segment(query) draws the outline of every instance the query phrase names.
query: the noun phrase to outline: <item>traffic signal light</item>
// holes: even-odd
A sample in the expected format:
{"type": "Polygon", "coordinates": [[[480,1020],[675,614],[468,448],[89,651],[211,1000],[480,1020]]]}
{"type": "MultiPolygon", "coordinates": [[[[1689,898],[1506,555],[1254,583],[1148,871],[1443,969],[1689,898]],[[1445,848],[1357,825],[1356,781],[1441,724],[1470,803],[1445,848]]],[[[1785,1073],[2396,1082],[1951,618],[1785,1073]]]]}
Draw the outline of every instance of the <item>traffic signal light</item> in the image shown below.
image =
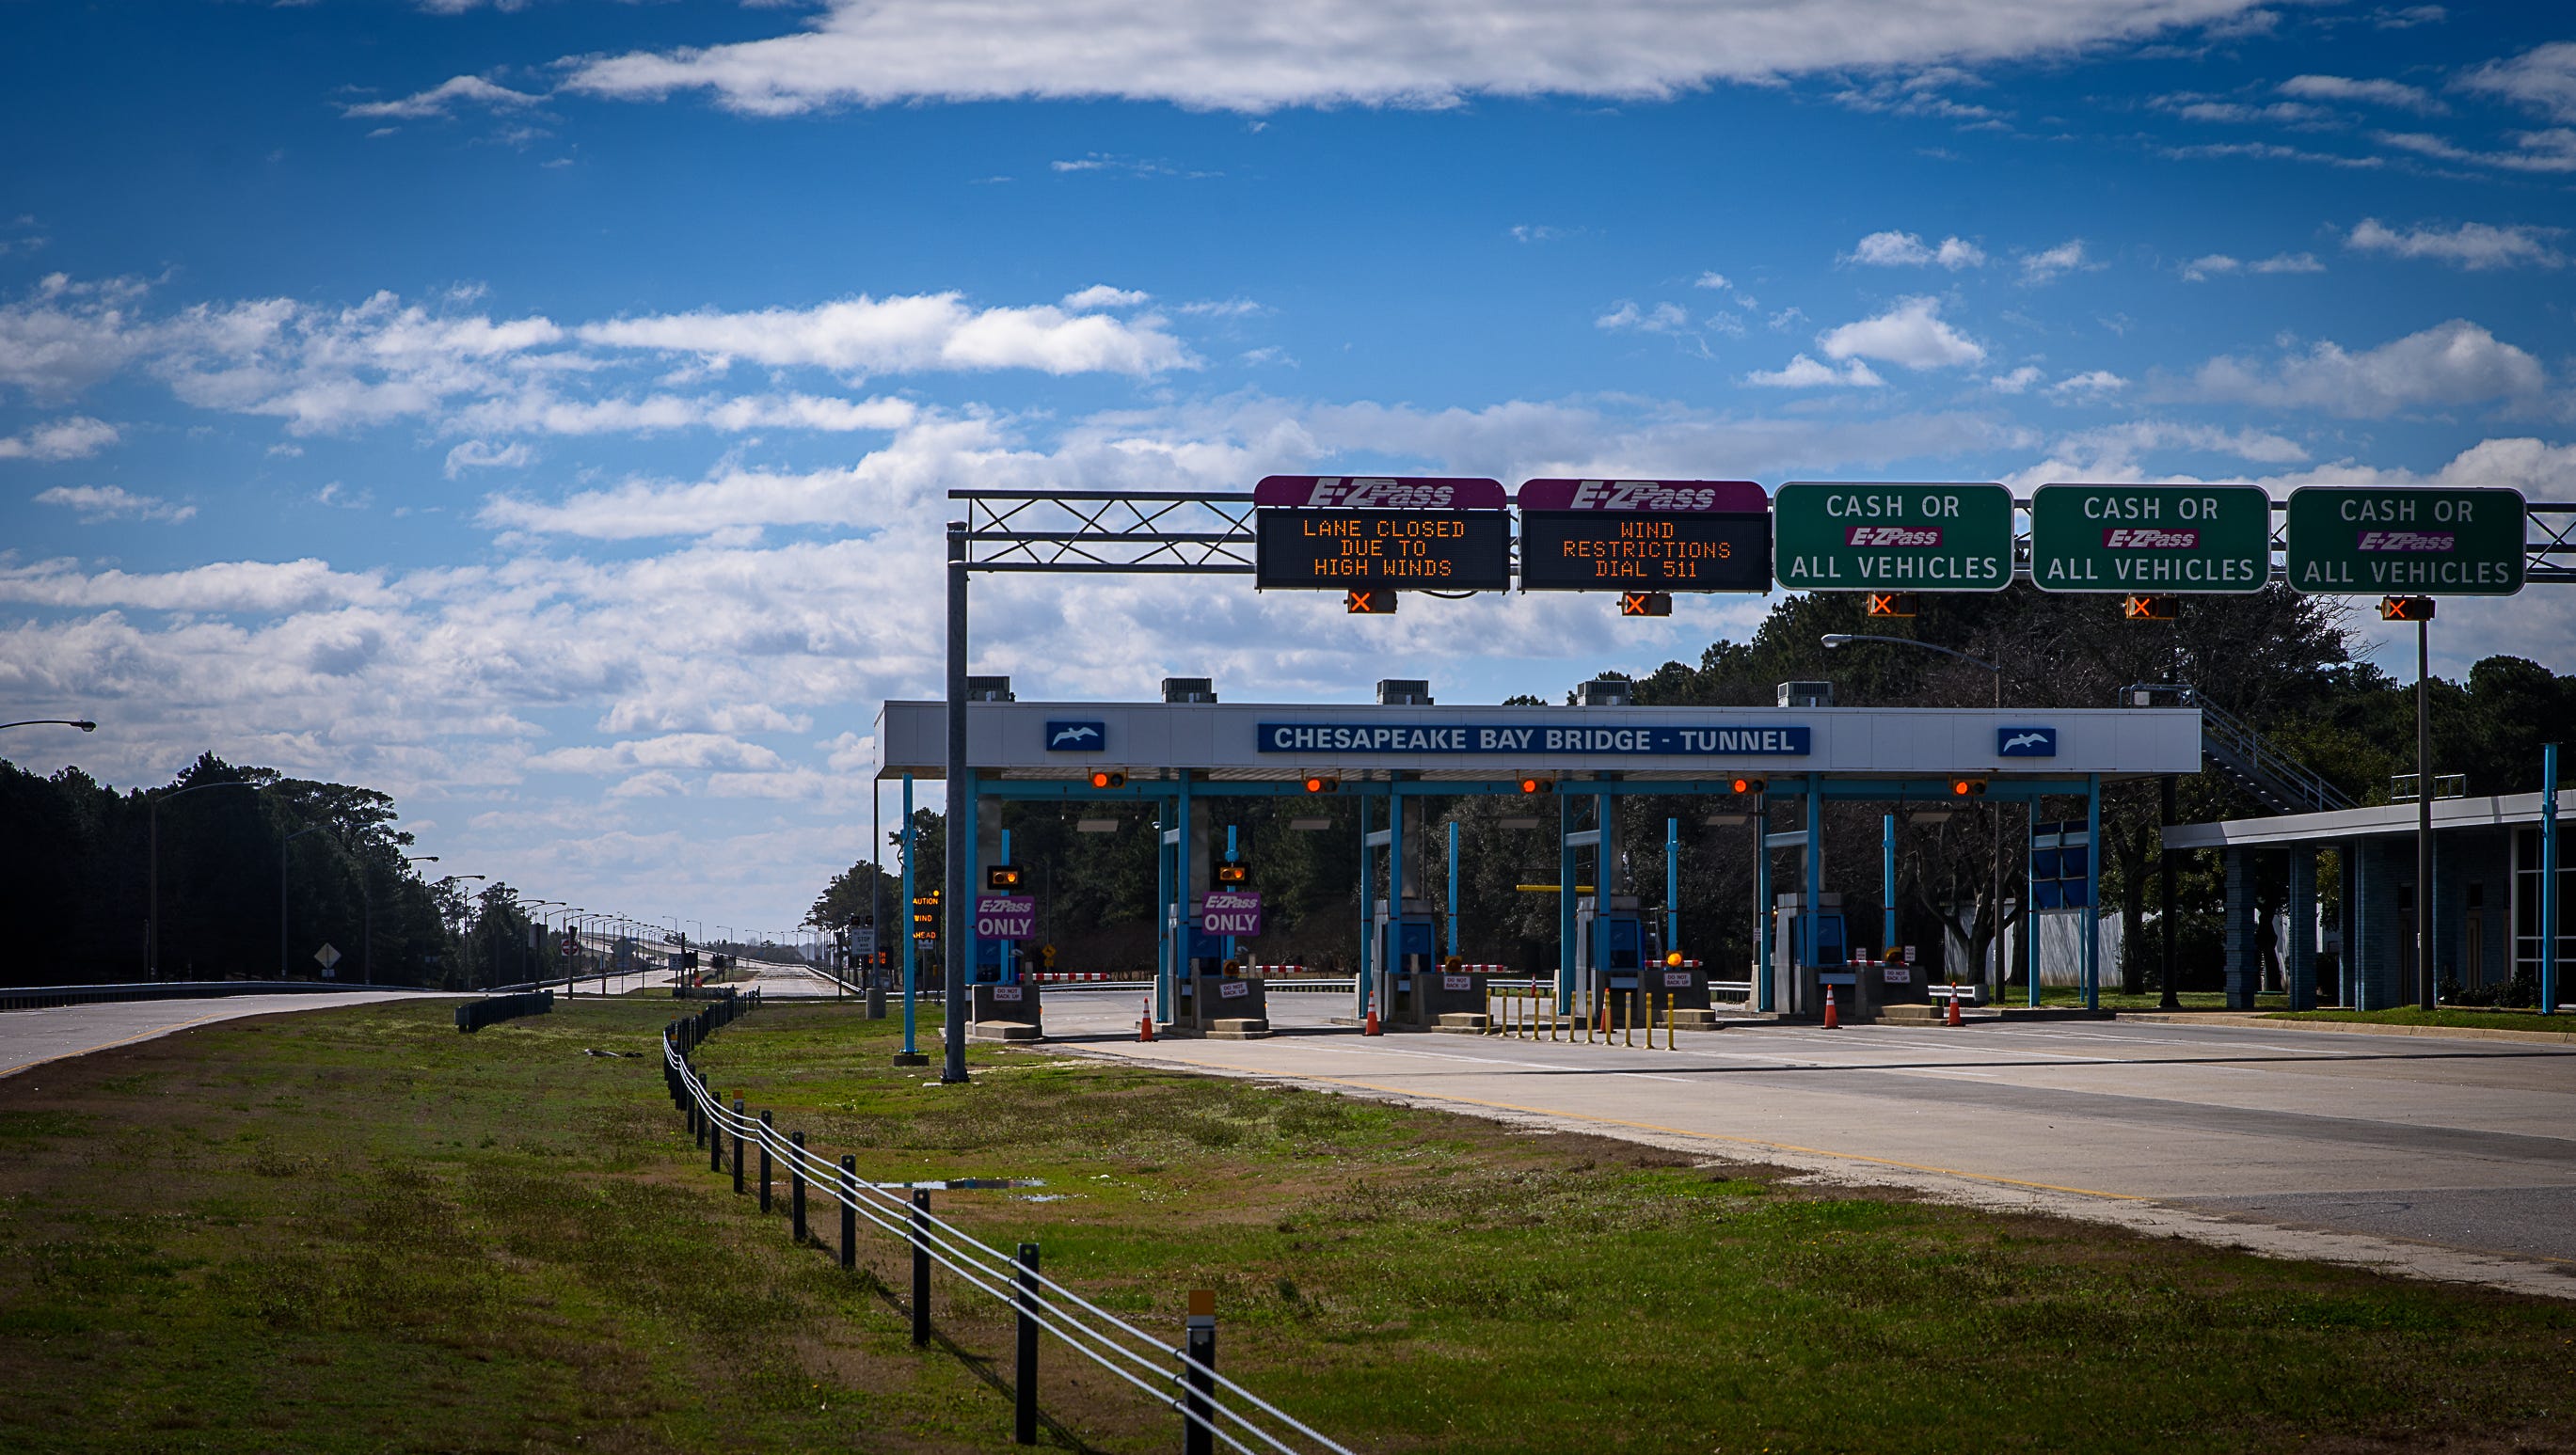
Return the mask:
{"type": "Polygon", "coordinates": [[[1123,772],[1095,768],[1089,775],[1090,787],[1101,790],[1124,788],[1128,779],[1123,772]]]}
{"type": "Polygon", "coordinates": [[[1309,794],[1326,794],[1338,792],[1340,781],[1337,775],[1321,774],[1307,775],[1303,780],[1303,790],[1309,794]]]}
{"type": "Polygon", "coordinates": [[[1398,608],[1396,592],[1386,588],[1370,588],[1365,590],[1355,589],[1346,592],[1345,606],[1346,614],[1363,615],[1394,614],[1398,608]]]}
{"type": "Polygon", "coordinates": [[[2130,595],[2123,599],[2123,619],[2129,621],[2151,620],[2160,621],[2175,620],[2178,614],[2178,599],[2169,595],[2130,595]]]}
{"type": "Polygon", "coordinates": [[[1917,595],[1912,592],[1873,592],[1867,593],[1867,616],[1874,618],[1910,618],[1917,615],[1917,595]]]}
{"type": "Polygon", "coordinates": [[[1623,592],[1621,594],[1621,615],[1627,617],[1667,617],[1671,615],[1672,600],[1669,592],[1623,592]]]}
{"type": "Polygon", "coordinates": [[[1951,781],[1950,790],[1953,797],[1971,797],[1984,795],[1987,789],[1987,781],[1982,778],[1959,778],[1951,781]]]}
{"type": "Polygon", "coordinates": [[[998,893],[1009,893],[1015,891],[1022,883],[1022,870],[1017,865],[997,865],[986,868],[986,889],[998,893]]]}
{"type": "Polygon", "coordinates": [[[1517,781],[1518,792],[1525,795],[1547,794],[1554,792],[1556,781],[1554,775],[1524,774],[1517,781]]]}
{"type": "Polygon", "coordinates": [[[1767,791],[1767,783],[1764,779],[1742,776],[1738,776],[1731,780],[1730,790],[1736,795],[1761,795],[1767,791]]]}
{"type": "Polygon", "coordinates": [[[2382,598],[2380,605],[2380,619],[2388,621],[2421,622],[2435,619],[2435,603],[2433,598],[2417,596],[2389,596],[2382,598]]]}
{"type": "Polygon", "coordinates": [[[1215,868],[1214,879],[1217,884],[1231,888],[1243,886],[1248,880],[1248,867],[1236,862],[1219,863],[1215,868]]]}

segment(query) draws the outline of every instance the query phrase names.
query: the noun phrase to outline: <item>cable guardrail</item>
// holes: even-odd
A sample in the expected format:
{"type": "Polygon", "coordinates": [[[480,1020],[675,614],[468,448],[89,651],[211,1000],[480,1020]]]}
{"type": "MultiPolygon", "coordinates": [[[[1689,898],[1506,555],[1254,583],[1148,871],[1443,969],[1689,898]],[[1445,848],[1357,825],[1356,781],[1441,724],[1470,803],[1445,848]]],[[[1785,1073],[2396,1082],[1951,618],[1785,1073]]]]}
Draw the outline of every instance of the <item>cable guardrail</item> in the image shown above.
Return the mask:
{"type": "MultiPolygon", "coordinates": [[[[1037,1245],[1023,1243],[1013,1257],[930,1212],[930,1192],[1020,1185],[996,1180],[878,1183],[858,1178],[853,1155],[833,1161],[808,1149],[802,1132],[779,1133],[770,1112],[748,1113],[738,1096],[729,1107],[690,1060],[690,1053],[717,1029],[762,1005],[755,989],[672,1023],[663,1036],[666,1085],[698,1143],[708,1148],[710,1171],[722,1172],[729,1140],[735,1192],[746,1191],[746,1156],[758,1153],[761,1210],[770,1210],[773,1163],[783,1163],[789,1175],[794,1242],[809,1242],[806,1211],[808,1185],[818,1188],[842,1210],[840,1266],[854,1269],[858,1220],[904,1241],[914,1256],[911,1315],[915,1345],[929,1342],[929,1269],[934,1263],[1015,1311],[1028,1328],[1043,1330],[1107,1372],[1183,1416],[1186,1452],[1211,1450],[1211,1440],[1247,1455],[1353,1454],[1216,1369],[1212,1295],[1193,1292],[1185,1345],[1168,1345],[1038,1270],[1037,1245]],[[1231,1395],[1254,1413],[1232,1407],[1222,1395],[1231,1395]]],[[[1019,1444],[1035,1443],[1035,1341],[1024,1332],[1018,1344],[1019,1444]]]]}

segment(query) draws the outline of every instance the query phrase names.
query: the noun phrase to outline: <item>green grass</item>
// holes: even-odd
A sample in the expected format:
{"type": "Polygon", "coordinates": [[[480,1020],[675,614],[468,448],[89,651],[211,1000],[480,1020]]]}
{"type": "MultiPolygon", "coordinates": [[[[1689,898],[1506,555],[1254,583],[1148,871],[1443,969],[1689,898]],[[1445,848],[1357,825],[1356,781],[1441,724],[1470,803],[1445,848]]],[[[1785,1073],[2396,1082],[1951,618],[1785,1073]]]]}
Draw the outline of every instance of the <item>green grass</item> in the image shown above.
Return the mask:
{"type": "MultiPolygon", "coordinates": [[[[1767,1169],[1312,1092],[978,1046],[974,1084],[952,1088],[887,1065],[896,1030],[841,1008],[772,1006],[721,1032],[701,1054],[712,1083],[877,1177],[1036,1176],[1044,1189],[940,1194],[938,1209],[997,1243],[1040,1241],[1049,1271],[1146,1327],[1178,1333],[1186,1289],[1216,1288],[1227,1371],[1359,1449],[1394,1451],[1797,1451],[2417,1449],[2444,1439],[2536,1448],[2575,1446],[2576,1306],[2396,1280],[2055,1222],[1799,1188],[1767,1169]]],[[[0,1449],[995,1449],[1008,1443],[1008,1404],[951,1353],[914,1354],[880,1282],[904,1287],[900,1249],[870,1240],[854,1279],[762,1217],[690,1148],[650,1061],[587,1058],[582,1047],[646,1048],[668,1000],[593,1002],[460,1038],[435,1006],[372,1007],[201,1029],[0,1081],[0,1449]]],[[[1100,1450],[1168,1451],[1176,1420],[1047,1346],[1046,1410],[1100,1450]]],[[[1009,1359],[1007,1319],[941,1279],[938,1322],[967,1358],[1009,1359]]]]}
{"type": "Polygon", "coordinates": [[[2414,1006],[2367,1012],[2336,1010],[2278,1013],[2272,1019],[2312,1020],[2402,1025],[2566,1033],[2576,1032],[2576,1016],[2562,1014],[2544,1017],[2534,1011],[2441,1008],[2428,1012],[2414,1006]]]}
{"type": "MultiPolygon", "coordinates": [[[[2136,994],[2123,994],[2110,987],[2116,980],[2104,986],[2097,1002],[2102,1009],[2152,1011],[2163,1008],[2160,993],[2151,990],[2136,994]]],[[[2218,1011],[2227,1009],[2224,991],[2186,991],[2177,993],[2178,1008],[2185,1010],[2218,1011]]],[[[2082,1005],[2082,989],[2072,986],[2043,986],[2040,1003],[2044,1007],[2072,1007],[2082,1005]]],[[[2029,1003],[2025,985],[2007,986],[2001,998],[1984,1003],[2003,1008],[2023,1007],[2029,1003]]],[[[2257,998],[2257,1009],[2287,1008],[2288,1002],[2286,994],[2264,994],[2257,998]]]]}

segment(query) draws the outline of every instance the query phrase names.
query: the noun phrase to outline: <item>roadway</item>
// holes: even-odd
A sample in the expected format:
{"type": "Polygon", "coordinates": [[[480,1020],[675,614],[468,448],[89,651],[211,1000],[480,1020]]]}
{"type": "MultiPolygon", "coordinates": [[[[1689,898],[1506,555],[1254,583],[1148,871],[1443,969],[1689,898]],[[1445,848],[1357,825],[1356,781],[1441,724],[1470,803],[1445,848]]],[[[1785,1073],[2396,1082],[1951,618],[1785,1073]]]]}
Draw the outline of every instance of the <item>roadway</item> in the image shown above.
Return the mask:
{"type": "Polygon", "coordinates": [[[102,1003],[0,1012],[0,1077],[11,1076],[54,1061],[175,1033],[196,1026],[245,1017],[318,1010],[420,997],[430,991],[362,991],[288,992],[202,998],[102,1003]]]}
{"type": "Polygon", "coordinates": [[[1271,995],[1274,1037],[1263,1041],[1133,1040],[1138,992],[1048,990],[1045,1021],[1051,1042],[1090,1054],[1305,1083],[1790,1166],[1822,1177],[1913,1186],[1950,1200],[2060,1212],[2284,1253],[2383,1263],[2576,1297],[2576,1047],[2244,1027],[2110,1022],[1990,1023],[1962,1027],[1745,1027],[1681,1035],[1679,1050],[1409,1033],[1368,1039],[1328,1022],[1349,1012],[1349,995],[1271,995]]]}

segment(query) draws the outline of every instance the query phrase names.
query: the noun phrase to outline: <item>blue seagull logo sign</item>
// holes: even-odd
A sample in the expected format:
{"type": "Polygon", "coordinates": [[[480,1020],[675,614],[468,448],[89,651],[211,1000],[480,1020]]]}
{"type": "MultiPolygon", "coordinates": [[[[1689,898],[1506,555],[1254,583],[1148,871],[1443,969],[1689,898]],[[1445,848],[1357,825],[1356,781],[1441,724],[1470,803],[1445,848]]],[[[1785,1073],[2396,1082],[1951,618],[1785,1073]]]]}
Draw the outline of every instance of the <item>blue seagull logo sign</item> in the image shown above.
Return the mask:
{"type": "Polygon", "coordinates": [[[2039,727],[2007,727],[1998,729],[1998,755],[2002,757],[2054,757],[2056,752],[2057,733],[2055,728],[2039,727]]]}
{"type": "Polygon", "coordinates": [[[1046,747],[1049,752],[1100,751],[1105,748],[1105,724],[1097,721],[1047,721],[1046,726],[1046,747]]]}

